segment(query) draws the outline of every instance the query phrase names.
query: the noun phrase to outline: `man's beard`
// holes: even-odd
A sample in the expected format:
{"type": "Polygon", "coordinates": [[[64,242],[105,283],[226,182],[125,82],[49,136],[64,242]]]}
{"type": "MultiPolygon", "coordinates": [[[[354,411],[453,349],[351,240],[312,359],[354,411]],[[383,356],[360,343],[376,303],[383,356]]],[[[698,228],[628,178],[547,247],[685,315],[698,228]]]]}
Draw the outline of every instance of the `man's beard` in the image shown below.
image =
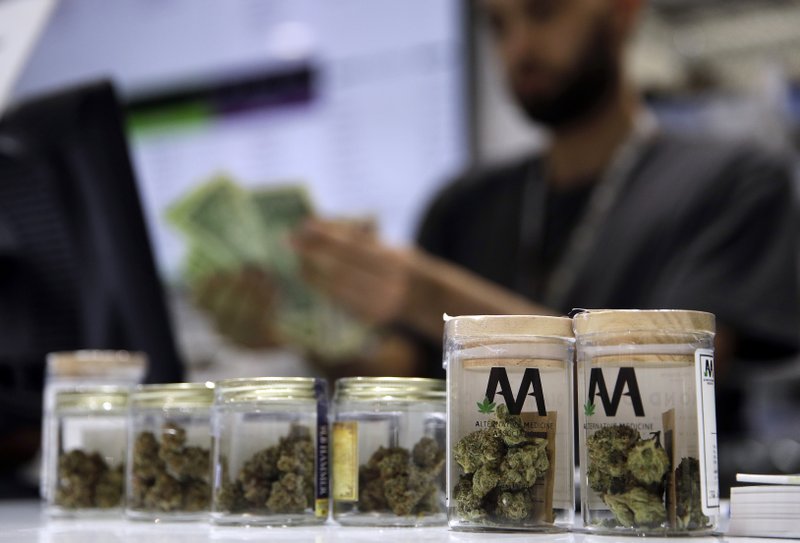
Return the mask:
{"type": "Polygon", "coordinates": [[[619,81],[619,63],[614,50],[613,42],[608,21],[599,19],[578,58],[577,62],[562,81],[558,89],[549,95],[527,96],[515,89],[516,99],[529,119],[553,129],[562,128],[587,117],[599,109],[601,105],[607,102],[615,91],[619,81]]]}

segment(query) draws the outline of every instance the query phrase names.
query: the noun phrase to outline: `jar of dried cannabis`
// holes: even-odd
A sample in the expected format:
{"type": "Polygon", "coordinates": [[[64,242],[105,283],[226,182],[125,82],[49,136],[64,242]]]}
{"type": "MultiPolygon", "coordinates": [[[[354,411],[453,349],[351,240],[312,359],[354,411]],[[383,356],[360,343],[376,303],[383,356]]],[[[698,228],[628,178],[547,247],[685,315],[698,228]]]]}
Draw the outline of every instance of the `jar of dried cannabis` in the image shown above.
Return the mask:
{"type": "MultiPolygon", "coordinates": [[[[50,448],[54,446],[49,437],[55,435],[57,422],[53,415],[55,396],[58,391],[79,390],[83,387],[94,385],[111,385],[131,388],[143,380],[147,366],[147,357],[144,353],[112,350],[81,350],[49,353],[47,357],[44,393],[43,397],[42,440],[42,458],[48,458],[53,454],[50,448]]],[[[47,463],[43,461],[40,473],[40,492],[42,497],[48,499],[47,491],[51,486],[48,480],[47,463]]]]}
{"type": "Polygon", "coordinates": [[[129,443],[126,476],[127,489],[126,516],[131,519],[160,521],[205,520],[210,510],[211,498],[211,435],[210,422],[214,393],[214,383],[176,383],[171,384],[140,385],[131,394],[129,416],[129,443]]]}
{"type": "Polygon", "coordinates": [[[574,518],[572,381],[574,343],[571,319],[546,316],[466,316],[447,319],[445,326],[445,365],[447,372],[448,416],[448,520],[451,528],[462,530],[493,530],[560,531],[569,528],[574,518]]]}
{"type": "Polygon", "coordinates": [[[444,524],[446,520],[444,497],[445,434],[446,424],[445,384],[443,380],[413,378],[372,378],[357,377],[337,380],[334,398],[334,421],[332,425],[332,486],[333,518],[341,524],[357,526],[426,526],[444,524]]]}
{"type": "Polygon", "coordinates": [[[717,524],[719,505],[714,397],[714,315],[702,312],[665,310],[661,311],[608,310],[583,312],[574,317],[578,351],[580,448],[583,522],[586,528],[592,532],[665,535],[712,533],[717,524]]]}
{"type": "Polygon", "coordinates": [[[47,493],[48,512],[53,516],[116,515],[120,513],[123,500],[124,470],[126,447],[126,418],[129,393],[127,387],[105,386],[86,387],[79,390],[60,391],[54,395],[53,402],[51,445],[48,456],[44,458],[49,486],[47,493]]]}
{"type": "Polygon", "coordinates": [[[307,378],[265,378],[231,379],[217,383],[212,419],[214,472],[213,483],[212,520],[215,524],[280,526],[322,524],[328,517],[328,430],[326,384],[324,380],[307,378]]]}

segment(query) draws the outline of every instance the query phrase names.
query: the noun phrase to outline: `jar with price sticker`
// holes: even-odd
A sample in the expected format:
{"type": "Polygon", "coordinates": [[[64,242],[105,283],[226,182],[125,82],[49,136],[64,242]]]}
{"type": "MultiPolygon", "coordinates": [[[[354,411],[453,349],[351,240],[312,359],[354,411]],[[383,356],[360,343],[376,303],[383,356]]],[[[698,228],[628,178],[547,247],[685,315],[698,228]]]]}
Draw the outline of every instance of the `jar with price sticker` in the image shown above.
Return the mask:
{"type": "Polygon", "coordinates": [[[538,316],[462,316],[448,319],[445,325],[445,365],[447,372],[448,407],[448,523],[453,530],[475,530],[564,531],[572,525],[574,507],[573,412],[573,361],[574,343],[571,319],[562,317],[538,316]]]}
{"type": "Polygon", "coordinates": [[[441,380],[416,378],[376,378],[356,377],[337,380],[334,398],[334,420],[332,426],[332,485],[333,517],[339,524],[351,526],[424,526],[443,525],[446,521],[444,497],[445,435],[445,382],[441,380]]]}
{"type": "Polygon", "coordinates": [[[323,524],[328,516],[328,434],[326,383],[322,379],[262,377],[224,380],[216,383],[214,404],[212,412],[213,456],[214,471],[211,521],[218,525],[285,526],[323,524]]]}
{"type": "Polygon", "coordinates": [[[639,535],[698,535],[711,533],[716,528],[719,512],[714,385],[714,315],[705,312],[670,310],[605,310],[581,312],[573,318],[576,338],[579,390],[579,432],[583,523],[590,532],[639,535]]]}

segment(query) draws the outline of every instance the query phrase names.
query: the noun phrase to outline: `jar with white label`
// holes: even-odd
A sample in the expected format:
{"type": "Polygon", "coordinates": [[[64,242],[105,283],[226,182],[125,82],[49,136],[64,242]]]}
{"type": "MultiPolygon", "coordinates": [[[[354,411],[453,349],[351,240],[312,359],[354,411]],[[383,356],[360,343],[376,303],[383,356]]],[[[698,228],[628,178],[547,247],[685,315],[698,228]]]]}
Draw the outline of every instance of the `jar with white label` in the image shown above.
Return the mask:
{"type": "Polygon", "coordinates": [[[100,516],[120,514],[124,496],[124,472],[126,449],[128,391],[127,387],[105,386],[94,386],[81,389],[58,392],[54,395],[49,455],[44,458],[49,486],[47,493],[48,513],[53,516],[100,516]]]}
{"type": "Polygon", "coordinates": [[[214,474],[211,520],[218,525],[278,526],[323,524],[328,517],[328,434],[326,384],[323,379],[303,378],[263,378],[227,379],[216,384],[215,399],[212,415],[213,453],[214,474]]]}
{"type": "Polygon", "coordinates": [[[447,372],[448,416],[448,523],[453,530],[477,530],[564,531],[571,526],[574,511],[573,400],[573,354],[574,344],[571,319],[546,316],[465,316],[448,319],[445,325],[445,365],[447,372]]]}
{"type": "MultiPolygon", "coordinates": [[[[57,422],[53,416],[54,400],[56,393],[60,391],[79,390],[87,386],[102,385],[120,386],[130,388],[143,381],[147,366],[147,357],[145,353],[116,350],[81,350],[77,351],[52,352],[47,355],[44,393],[43,399],[42,436],[42,458],[49,458],[52,454],[50,436],[55,435],[57,422]]],[[[47,463],[43,461],[40,473],[40,495],[47,500],[47,491],[51,486],[48,480],[47,463]]]]}
{"type": "Polygon", "coordinates": [[[356,377],[337,380],[334,398],[334,420],[332,426],[332,486],[333,518],[343,526],[425,526],[442,525],[446,522],[444,480],[446,419],[445,381],[433,379],[381,377],[356,377]]]}
{"type": "Polygon", "coordinates": [[[129,416],[129,444],[126,475],[126,516],[133,520],[170,521],[205,520],[209,515],[211,499],[211,439],[210,420],[214,394],[214,383],[177,383],[169,384],[140,385],[131,394],[129,416]]]}
{"type": "Polygon", "coordinates": [[[714,315],[705,312],[670,310],[605,310],[581,312],[574,317],[579,383],[579,432],[583,523],[590,532],[641,535],[697,535],[711,533],[717,525],[719,506],[714,389],[714,315]]]}

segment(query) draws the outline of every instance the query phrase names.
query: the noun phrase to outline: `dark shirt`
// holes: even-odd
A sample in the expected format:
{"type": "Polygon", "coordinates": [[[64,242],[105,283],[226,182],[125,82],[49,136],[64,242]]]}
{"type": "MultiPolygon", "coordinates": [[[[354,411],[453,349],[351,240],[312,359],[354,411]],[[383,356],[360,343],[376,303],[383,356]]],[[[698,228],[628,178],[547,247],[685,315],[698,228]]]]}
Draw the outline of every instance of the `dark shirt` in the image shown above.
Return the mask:
{"type": "MultiPolygon", "coordinates": [[[[723,143],[662,134],[649,144],[627,176],[623,188],[603,222],[597,226],[593,242],[556,310],[565,313],[576,307],[592,308],[689,309],[710,311],[737,335],[736,358],[767,360],[796,354],[800,341],[800,315],[798,287],[795,198],[788,167],[781,160],[746,144],[723,143]]],[[[526,189],[526,184],[544,183],[539,160],[535,158],[464,176],[442,190],[427,211],[418,236],[418,245],[428,252],[465,267],[494,282],[528,296],[540,303],[547,290],[551,271],[584,208],[589,191],[571,195],[526,189]],[[526,239],[524,223],[536,209],[544,209],[545,217],[536,239],[526,239]],[[544,204],[530,201],[530,194],[551,195],[544,204]]]]}

